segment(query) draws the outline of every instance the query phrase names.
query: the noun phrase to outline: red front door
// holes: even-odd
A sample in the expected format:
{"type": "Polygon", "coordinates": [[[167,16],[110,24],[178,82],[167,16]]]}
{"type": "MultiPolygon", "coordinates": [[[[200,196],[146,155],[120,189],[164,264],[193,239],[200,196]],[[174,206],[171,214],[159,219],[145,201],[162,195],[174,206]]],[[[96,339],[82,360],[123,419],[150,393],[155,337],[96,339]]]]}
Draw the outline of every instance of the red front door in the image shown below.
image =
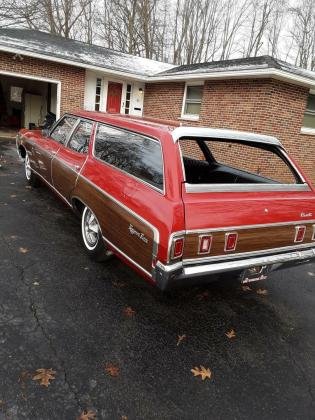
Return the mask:
{"type": "Polygon", "coordinates": [[[107,104],[106,112],[110,113],[120,113],[121,104],[122,88],[122,83],[108,82],[107,104]]]}

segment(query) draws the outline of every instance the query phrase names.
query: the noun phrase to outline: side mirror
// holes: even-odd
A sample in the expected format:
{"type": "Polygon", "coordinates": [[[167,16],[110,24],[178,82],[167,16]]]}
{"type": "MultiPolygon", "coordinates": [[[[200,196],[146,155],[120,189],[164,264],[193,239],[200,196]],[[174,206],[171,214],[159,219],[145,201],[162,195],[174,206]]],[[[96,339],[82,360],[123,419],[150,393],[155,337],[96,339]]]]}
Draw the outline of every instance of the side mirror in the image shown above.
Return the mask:
{"type": "Polygon", "coordinates": [[[50,133],[50,130],[46,128],[44,129],[42,129],[42,136],[45,137],[49,137],[50,133]]]}

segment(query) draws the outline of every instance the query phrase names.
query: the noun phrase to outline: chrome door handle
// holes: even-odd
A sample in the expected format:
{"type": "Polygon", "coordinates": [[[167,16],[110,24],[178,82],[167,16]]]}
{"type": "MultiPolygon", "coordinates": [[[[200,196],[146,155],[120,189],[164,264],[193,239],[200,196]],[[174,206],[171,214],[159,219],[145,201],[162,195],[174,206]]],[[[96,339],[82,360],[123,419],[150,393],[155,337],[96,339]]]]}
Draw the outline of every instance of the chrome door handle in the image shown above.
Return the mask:
{"type": "Polygon", "coordinates": [[[80,170],[80,166],[78,165],[74,165],[75,170],[78,171],[80,170]]]}

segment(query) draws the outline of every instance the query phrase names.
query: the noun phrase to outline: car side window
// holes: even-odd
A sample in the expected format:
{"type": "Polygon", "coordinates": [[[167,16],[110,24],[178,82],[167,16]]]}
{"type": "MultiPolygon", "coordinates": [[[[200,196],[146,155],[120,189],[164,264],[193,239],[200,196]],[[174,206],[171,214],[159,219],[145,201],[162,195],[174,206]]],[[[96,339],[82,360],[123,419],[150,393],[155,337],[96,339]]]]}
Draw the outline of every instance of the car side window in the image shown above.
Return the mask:
{"type": "Polygon", "coordinates": [[[99,123],[96,135],[94,152],[96,157],[111,165],[128,173],[144,181],[163,191],[163,162],[161,146],[159,141],[131,132],[114,128],[99,123]]]}
{"type": "Polygon", "coordinates": [[[70,116],[66,116],[57,124],[50,135],[51,138],[60,143],[65,144],[74,126],[78,119],[74,117],[70,116]]]}
{"type": "Polygon", "coordinates": [[[93,124],[92,122],[85,121],[81,121],[76,128],[69,141],[67,145],[70,148],[80,153],[86,154],[88,151],[89,142],[92,130],[93,124]]]}

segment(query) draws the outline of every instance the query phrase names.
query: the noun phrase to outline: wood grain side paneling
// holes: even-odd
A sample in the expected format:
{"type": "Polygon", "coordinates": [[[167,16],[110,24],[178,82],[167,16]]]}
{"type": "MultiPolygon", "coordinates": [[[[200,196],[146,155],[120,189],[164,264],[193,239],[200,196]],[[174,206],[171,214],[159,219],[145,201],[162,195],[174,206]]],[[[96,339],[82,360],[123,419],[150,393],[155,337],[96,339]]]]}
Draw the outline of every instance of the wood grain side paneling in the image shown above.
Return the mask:
{"type": "Polygon", "coordinates": [[[226,255],[264,250],[298,245],[303,244],[314,243],[315,247],[315,241],[312,241],[313,229],[313,223],[300,223],[306,226],[306,231],[304,239],[302,243],[295,243],[295,225],[275,226],[251,228],[231,230],[230,232],[238,232],[238,239],[237,246],[235,251],[224,251],[226,230],[222,231],[207,232],[207,234],[213,235],[212,246],[209,254],[198,254],[199,234],[197,233],[193,233],[186,235],[183,259],[200,258],[205,258],[215,256],[226,255]]]}
{"type": "Polygon", "coordinates": [[[125,254],[148,272],[151,273],[152,267],[152,258],[154,242],[154,233],[152,228],[125,209],[85,180],[84,178],[80,177],[75,190],[74,195],[81,199],[93,211],[97,218],[101,227],[103,236],[125,254]]]}

